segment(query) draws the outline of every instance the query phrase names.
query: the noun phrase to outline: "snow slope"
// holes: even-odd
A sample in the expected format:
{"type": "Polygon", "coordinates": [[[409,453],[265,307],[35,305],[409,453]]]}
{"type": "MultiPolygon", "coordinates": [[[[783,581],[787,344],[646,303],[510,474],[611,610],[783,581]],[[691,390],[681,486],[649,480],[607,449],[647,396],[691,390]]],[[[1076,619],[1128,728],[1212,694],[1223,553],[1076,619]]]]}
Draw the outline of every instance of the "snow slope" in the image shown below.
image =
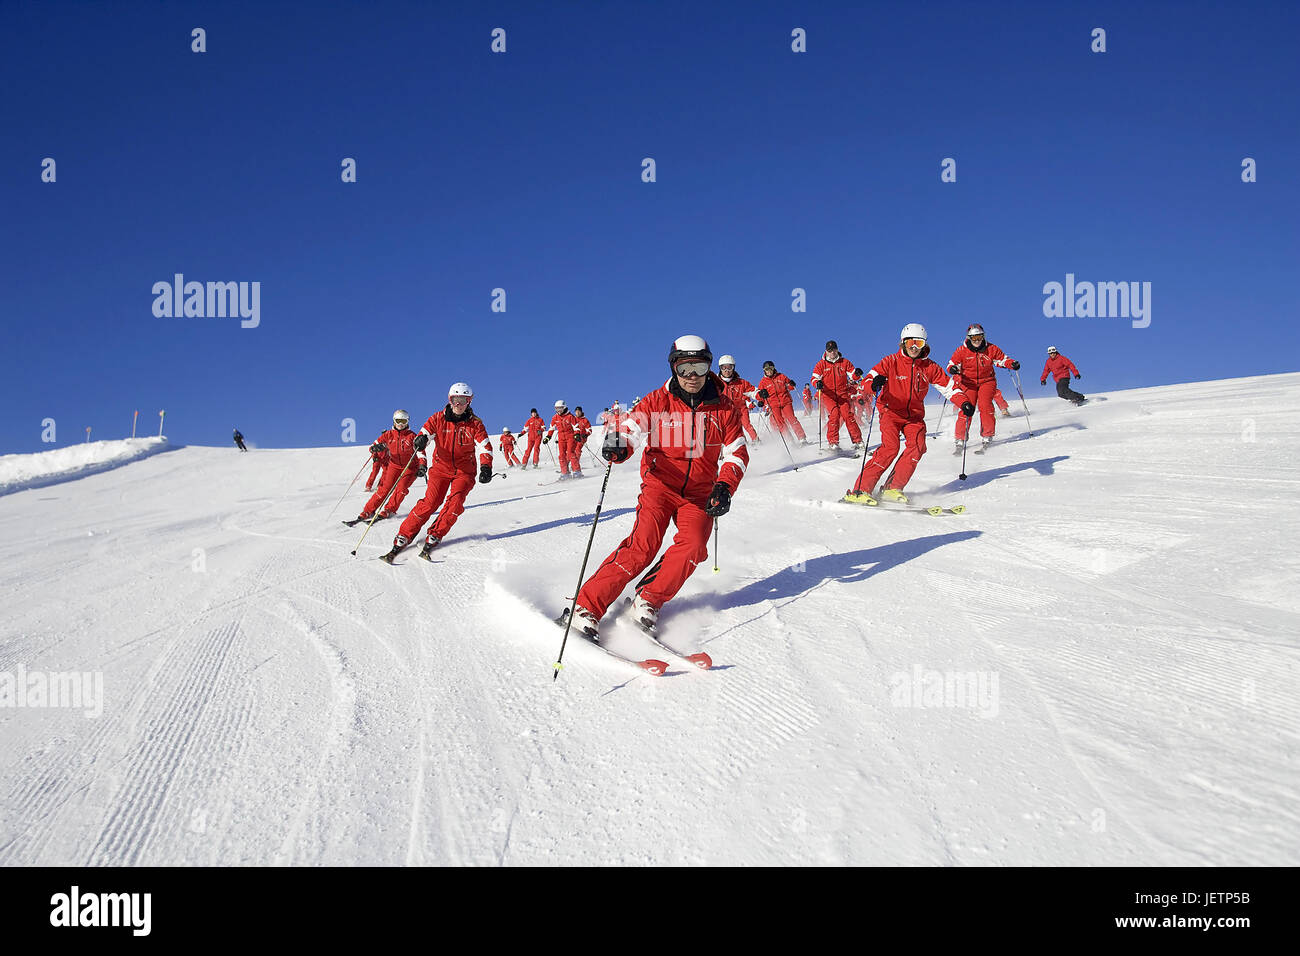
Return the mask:
{"type": "MultiPolygon", "coordinates": [[[[362,529],[338,524],[365,499],[356,489],[332,519],[326,515],[366,455],[364,448],[250,451],[189,447],[69,483],[0,497],[0,587],[7,598],[0,633],[0,699],[22,673],[101,675],[102,715],[81,707],[0,706],[0,864],[1153,864],[1288,864],[1300,842],[1297,753],[1300,617],[1295,419],[1300,374],[1128,391],[1077,409],[1052,397],[1031,400],[1032,439],[1022,417],[998,422],[1000,442],[959,481],[949,439],[935,439],[908,491],[923,500],[966,503],[969,514],[936,518],[835,505],[860,462],[824,461],[793,470],[779,443],[763,442],[719,535],[718,574],[703,565],[663,616],[666,642],[711,653],[717,668],[705,674],[679,663],[656,679],[571,640],[558,681],[551,680],[561,632],[546,620],[574,588],[600,481],[552,484],[549,466],[476,487],[459,523],[431,566],[405,554],[394,568],[377,561],[396,527],[380,523],[351,558],[362,529]]],[[[630,528],[639,475],[631,463],[614,469],[593,552],[593,567],[630,528]]],[[[653,650],[632,627],[611,624],[610,638],[649,657],[653,650]]]]}
{"type": "Polygon", "coordinates": [[[0,495],[23,489],[40,487],[118,467],[139,459],[171,449],[165,437],[87,442],[34,454],[16,454],[0,456],[0,495]]]}

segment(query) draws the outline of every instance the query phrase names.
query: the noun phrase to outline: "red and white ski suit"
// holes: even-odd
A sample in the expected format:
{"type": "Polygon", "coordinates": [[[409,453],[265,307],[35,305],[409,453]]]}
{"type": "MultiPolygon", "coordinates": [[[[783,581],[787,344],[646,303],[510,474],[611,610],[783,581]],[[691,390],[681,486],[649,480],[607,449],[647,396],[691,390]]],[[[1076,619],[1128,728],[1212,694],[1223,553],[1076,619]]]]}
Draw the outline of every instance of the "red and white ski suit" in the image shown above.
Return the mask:
{"type": "Polygon", "coordinates": [[[757,433],[752,425],[748,408],[748,398],[755,390],[755,386],[751,383],[738,375],[734,375],[730,380],[719,375],[719,380],[723,383],[726,396],[736,405],[742,416],[742,428],[749,438],[757,440],[757,433]]]}
{"type": "Polygon", "coordinates": [[[574,454],[575,468],[580,474],[582,465],[581,454],[593,430],[593,425],[583,412],[574,416],[574,454]]]}
{"type": "Polygon", "coordinates": [[[493,464],[492,445],[483,422],[468,408],[458,418],[448,404],[443,410],[432,415],[419,432],[430,436],[430,442],[426,449],[432,448],[428,470],[428,486],[425,494],[404,520],[394,541],[394,546],[404,545],[415,537],[432,514],[441,507],[439,514],[429,531],[429,536],[444,539],[462,512],[465,498],[474,485],[479,467],[493,464]]]}
{"type": "Polygon", "coordinates": [[[862,441],[861,431],[853,414],[851,388],[855,380],[853,363],[842,355],[833,363],[824,356],[813,368],[812,381],[814,388],[819,381],[821,385],[820,392],[827,420],[827,441],[832,446],[837,446],[839,441],[839,426],[842,418],[852,441],[856,444],[862,441]]]}
{"type": "Polygon", "coordinates": [[[522,465],[526,468],[531,454],[534,467],[538,466],[541,443],[541,437],[545,427],[545,421],[538,415],[532,414],[526,421],[523,431],[527,432],[527,442],[522,457],[522,465]]]}
{"type": "Polygon", "coordinates": [[[675,596],[699,563],[706,560],[713,521],[704,511],[715,484],[721,481],[733,494],[743,477],[749,458],[738,408],[724,393],[722,381],[713,372],[693,407],[673,380],[642,399],[635,412],[622,421],[620,430],[634,442],[644,440],[641,468],[642,483],[632,530],[585,583],[577,595],[577,603],[599,619],[629,582],[653,562],[671,522],[678,530],[671,545],[636,585],[638,593],[649,604],[658,608],[675,596]]]}
{"type": "Polygon", "coordinates": [[[514,435],[508,431],[504,431],[501,435],[499,439],[502,452],[509,466],[518,466],[520,463],[517,457],[514,453],[514,448],[516,443],[516,439],[514,435]]]}
{"type": "Polygon", "coordinates": [[[794,413],[790,393],[796,388],[795,383],[784,374],[779,372],[774,376],[766,376],[758,382],[757,391],[767,391],[767,399],[757,398],[758,404],[768,406],[770,414],[770,425],[784,435],[792,431],[800,441],[806,441],[806,436],[794,413]]]}
{"type": "Polygon", "coordinates": [[[365,490],[372,490],[376,478],[383,470],[388,460],[388,455],[386,449],[376,454],[371,455],[373,463],[372,470],[365,486],[365,490]]]}
{"type": "Polygon", "coordinates": [[[873,380],[877,374],[886,376],[887,381],[876,400],[876,415],[880,425],[881,444],[865,465],[852,490],[871,493],[890,464],[899,453],[901,435],[906,441],[905,453],[899,458],[887,487],[901,490],[909,481],[926,449],[925,396],[932,385],[957,407],[967,401],[967,395],[959,390],[939,365],[928,358],[928,344],[914,361],[902,349],[881,359],[866,375],[873,380]]]}
{"type": "Polygon", "coordinates": [[[550,427],[546,434],[546,441],[555,436],[557,447],[556,454],[562,475],[580,470],[580,463],[576,461],[575,446],[575,420],[573,414],[567,410],[553,414],[550,427]]]}
{"type": "Polygon", "coordinates": [[[382,433],[375,441],[384,445],[386,462],[378,487],[362,509],[362,513],[369,514],[382,505],[383,509],[391,514],[397,511],[417,476],[419,461],[414,448],[415,433],[408,428],[403,430],[390,429],[382,433]],[[390,498],[386,498],[395,481],[397,485],[390,498]]]}
{"type": "MultiPolygon", "coordinates": [[[[990,438],[995,434],[996,420],[993,408],[993,396],[997,390],[996,367],[1010,368],[1013,360],[998,347],[986,340],[982,347],[975,349],[967,342],[957,348],[950,359],[949,368],[959,366],[955,376],[958,385],[976,406],[979,412],[981,437],[990,438]]],[[[958,416],[955,435],[957,441],[964,441],[968,436],[969,420],[964,416],[958,416]]]]}
{"type": "Polygon", "coordinates": [[[812,407],[812,392],[810,386],[805,385],[803,389],[802,396],[803,407],[806,415],[811,413],[812,407]]]}

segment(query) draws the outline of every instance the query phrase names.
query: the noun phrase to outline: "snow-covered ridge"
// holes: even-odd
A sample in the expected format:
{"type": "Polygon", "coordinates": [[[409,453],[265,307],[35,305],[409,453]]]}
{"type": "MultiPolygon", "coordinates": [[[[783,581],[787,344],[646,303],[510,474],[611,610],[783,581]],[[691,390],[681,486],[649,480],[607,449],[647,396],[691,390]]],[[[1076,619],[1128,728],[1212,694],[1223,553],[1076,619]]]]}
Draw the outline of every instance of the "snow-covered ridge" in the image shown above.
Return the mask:
{"type": "Polygon", "coordinates": [[[173,448],[164,437],[96,441],[78,444],[39,453],[0,455],[0,496],[28,488],[39,487],[108,470],[173,448]]]}

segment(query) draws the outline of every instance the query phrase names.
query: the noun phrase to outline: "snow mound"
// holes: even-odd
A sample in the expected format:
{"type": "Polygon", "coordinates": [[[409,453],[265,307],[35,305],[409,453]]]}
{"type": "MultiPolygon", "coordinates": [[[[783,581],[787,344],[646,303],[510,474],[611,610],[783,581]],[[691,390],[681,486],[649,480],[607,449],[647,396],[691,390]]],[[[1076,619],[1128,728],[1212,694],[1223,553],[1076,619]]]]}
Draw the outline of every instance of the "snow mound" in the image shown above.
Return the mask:
{"type": "Polygon", "coordinates": [[[15,454],[0,456],[0,495],[61,482],[112,469],[170,449],[170,445],[165,437],[140,438],[90,442],[33,454],[15,454]]]}

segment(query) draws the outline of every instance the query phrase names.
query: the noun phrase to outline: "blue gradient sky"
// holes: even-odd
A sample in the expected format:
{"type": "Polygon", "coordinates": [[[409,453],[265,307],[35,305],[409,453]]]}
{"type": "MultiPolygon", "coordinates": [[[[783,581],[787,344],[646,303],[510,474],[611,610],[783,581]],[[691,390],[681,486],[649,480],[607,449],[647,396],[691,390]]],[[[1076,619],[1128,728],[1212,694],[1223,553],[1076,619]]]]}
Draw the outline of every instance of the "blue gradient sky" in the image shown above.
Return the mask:
{"type": "Polygon", "coordinates": [[[363,444],[403,405],[418,421],[442,406],[450,382],[470,381],[489,430],[519,426],[533,405],[545,412],[558,396],[591,412],[661,384],[672,337],[696,331],[755,381],[764,358],[804,382],[829,336],[864,367],[895,347],[901,324],[924,321],[938,357],[949,355],[972,320],[1026,367],[1032,397],[1047,344],[1055,344],[1083,369],[1085,391],[1290,371],[1297,368],[1300,66],[1300,4],[657,3],[471,4],[9,4],[0,5],[0,222],[0,295],[5,343],[0,452],[41,451],[41,419],[57,420],[59,445],[126,435],[135,408],[148,435],[163,407],[174,442],[222,445],[236,425],[260,447],[339,444],[342,418],[354,418],[363,444]],[[155,318],[151,287],[178,272],[193,280],[261,282],[261,325],[244,330],[237,319],[155,318]],[[1143,330],[1120,318],[1044,318],[1042,285],[1070,273],[1080,280],[1152,282],[1152,323],[1143,330]],[[206,28],[208,53],[191,53],[190,29],[206,28]],[[342,158],[357,159],[358,183],[340,182],[342,158]],[[807,29],[808,53],[790,51],[792,28],[807,29]],[[1241,183],[1242,158],[1258,161],[1258,183],[1241,183]],[[791,313],[792,288],[807,289],[807,314],[791,313]],[[1107,53],[1090,52],[1092,28],[1107,29],[1107,53]],[[507,53],[489,51],[493,27],[507,30],[507,53]],[[57,183],[40,182],[42,158],[57,160],[57,183]],[[944,157],[957,160],[957,183],[939,181],[944,157]],[[642,158],[656,159],[658,182],[641,182],[642,158]],[[507,290],[507,312],[490,311],[495,287],[507,290]]]}

